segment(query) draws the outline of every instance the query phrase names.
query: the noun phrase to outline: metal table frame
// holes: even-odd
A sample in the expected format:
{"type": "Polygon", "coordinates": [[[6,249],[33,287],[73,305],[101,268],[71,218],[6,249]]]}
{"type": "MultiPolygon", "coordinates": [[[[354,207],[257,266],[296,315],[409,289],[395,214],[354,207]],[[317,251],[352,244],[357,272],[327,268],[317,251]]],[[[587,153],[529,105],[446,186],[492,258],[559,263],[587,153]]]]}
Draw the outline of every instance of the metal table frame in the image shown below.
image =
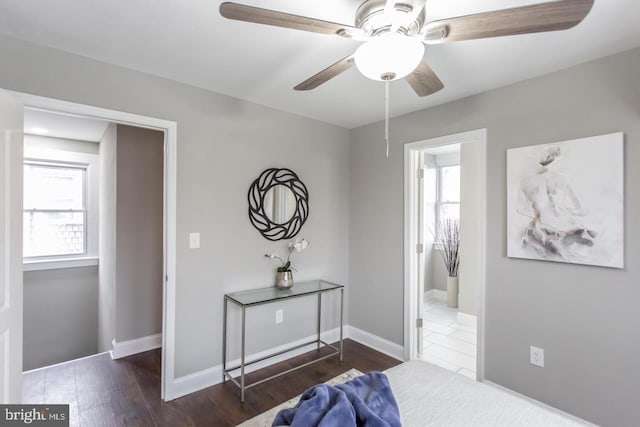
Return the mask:
{"type": "MultiPolygon", "coordinates": [[[[332,285],[332,288],[314,290],[304,293],[292,295],[286,295],[287,290],[282,290],[282,296],[249,304],[243,304],[235,300],[228,293],[224,296],[223,319],[223,383],[227,378],[241,389],[241,402],[245,401],[245,390],[275,378],[305,367],[338,354],[339,360],[343,362],[343,332],[344,310],[344,286],[324,281],[318,281],[332,285]],[[247,362],[246,359],[246,308],[272,303],[280,301],[314,295],[317,294],[317,339],[247,362]],[[246,366],[316,343],[318,350],[323,345],[334,350],[328,354],[260,380],[247,385],[245,370],[246,366]],[[340,290],[340,323],[339,327],[340,335],[338,347],[321,340],[321,333],[322,293],[340,290]],[[241,319],[241,356],[239,365],[227,368],[227,326],[228,304],[229,300],[240,307],[242,311],[241,319]],[[240,373],[239,381],[230,374],[239,369],[240,373]]],[[[257,289],[256,292],[265,289],[257,289]]]]}

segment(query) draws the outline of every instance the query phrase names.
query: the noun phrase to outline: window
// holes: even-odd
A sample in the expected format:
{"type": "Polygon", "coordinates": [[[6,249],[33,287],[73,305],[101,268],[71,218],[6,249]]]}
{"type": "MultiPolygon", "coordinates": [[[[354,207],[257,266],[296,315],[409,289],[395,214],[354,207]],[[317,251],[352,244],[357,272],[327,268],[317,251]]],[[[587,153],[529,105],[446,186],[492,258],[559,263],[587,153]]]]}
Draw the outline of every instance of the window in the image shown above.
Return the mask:
{"type": "Polygon", "coordinates": [[[56,163],[32,161],[24,161],[24,198],[23,239],[24,245],[23,254],[25,258],[82,256],[87,254],[87,220],[86,195],[87,165],[79,165],[67,163],[56,163]]]}
{"type": "Polygon", "coordinates": [[[459,220],[460,214],[460,165],[448,165],[438,167],[438,173],[437,184],[438,186],[436,208],[436,218],[437,224],[441,224],[448,219],[454,219],[459,220]]]}

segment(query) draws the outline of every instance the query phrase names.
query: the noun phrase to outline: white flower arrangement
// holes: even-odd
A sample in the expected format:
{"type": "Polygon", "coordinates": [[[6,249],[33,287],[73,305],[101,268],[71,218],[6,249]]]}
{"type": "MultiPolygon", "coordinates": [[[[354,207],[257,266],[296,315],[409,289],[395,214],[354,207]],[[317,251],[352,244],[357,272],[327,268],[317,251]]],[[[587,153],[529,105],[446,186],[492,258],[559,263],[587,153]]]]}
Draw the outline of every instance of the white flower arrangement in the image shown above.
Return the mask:
{"type": "Polygon", "coordinates": [[[275,253],[265,254],[264,256],[271,259],[278,259],[281,263],[277,270],[279,272],[285,272],[295,270],[295,268],[291,267],[291,263],[290,259],[293,252],[295,249],[295,252],[300,252],[306,248],[310,244],[307,240],[303,238],[297,238],[293,241],[289,242],[287,246],[288,252],[287,256],[286,261],[275,253]]]}

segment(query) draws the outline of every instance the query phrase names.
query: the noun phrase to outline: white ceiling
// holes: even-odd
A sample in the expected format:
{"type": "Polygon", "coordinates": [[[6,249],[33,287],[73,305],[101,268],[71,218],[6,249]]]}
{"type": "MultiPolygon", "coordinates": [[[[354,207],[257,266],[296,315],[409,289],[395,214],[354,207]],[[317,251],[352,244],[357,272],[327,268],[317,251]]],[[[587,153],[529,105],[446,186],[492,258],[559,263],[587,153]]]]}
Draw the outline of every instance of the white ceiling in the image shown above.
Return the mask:
{"type": "MultiPolygon", "coordinates": [[[[354,68],[310,92],[295,92],[292,87],[356,49],[360,43],[338,37],[226,20],[217,13],[221,1],[201,0],[165,0],[161,2],[149,0],[0,0],[0,33],[167,78],[348,128],[355,127],[383,119],[384,84],[366,79],[354,68]]],[[[391,84],[391,114],[398,115],[422,109],[544,74],[603,56],[640,46],[640,0],[596,0],[588,18],[575,28],[566,31],[427,46],[425,57],[445,85],[445,90],[420,99],[403,80],[391,84]]],[[[320,1],[274,0],[269,1],[247,0],[247,4],[353,25],[354,13],[361,0],[324,0],[320,1]]],[[[427,20],[531,4],[544,0],[427,0],[427,20]]]]}
{"type": "Polygon", "coordinates": [[[49,137],[70,139],[83,141],[100,142],[109,123],[110,122],[102,120],[48,112],[39,110],[26,109],[24,115],[24,132],[27,134],[34,134],[49,137]]]}
{"type": "Polygon", "coordinates": [[[433,147],[423,150],[428,154],[436,156],[440,155],[457,153],[458,155],[461,150],[461,143],[451,144],[433,147]]]}

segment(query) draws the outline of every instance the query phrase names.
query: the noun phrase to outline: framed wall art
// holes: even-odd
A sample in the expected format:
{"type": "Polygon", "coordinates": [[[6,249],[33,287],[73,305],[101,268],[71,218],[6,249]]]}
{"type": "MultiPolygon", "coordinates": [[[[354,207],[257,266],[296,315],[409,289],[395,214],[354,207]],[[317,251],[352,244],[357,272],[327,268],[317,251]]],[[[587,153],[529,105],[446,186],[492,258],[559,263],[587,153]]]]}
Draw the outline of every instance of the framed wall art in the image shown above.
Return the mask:
{"type": "Polygon", "coordinates": [[[624,219],[623,132],[556,143],[508,149],[507,154],[507,253],[509,257],[543,260],[620,268],[624,268],[624,219]]]}

